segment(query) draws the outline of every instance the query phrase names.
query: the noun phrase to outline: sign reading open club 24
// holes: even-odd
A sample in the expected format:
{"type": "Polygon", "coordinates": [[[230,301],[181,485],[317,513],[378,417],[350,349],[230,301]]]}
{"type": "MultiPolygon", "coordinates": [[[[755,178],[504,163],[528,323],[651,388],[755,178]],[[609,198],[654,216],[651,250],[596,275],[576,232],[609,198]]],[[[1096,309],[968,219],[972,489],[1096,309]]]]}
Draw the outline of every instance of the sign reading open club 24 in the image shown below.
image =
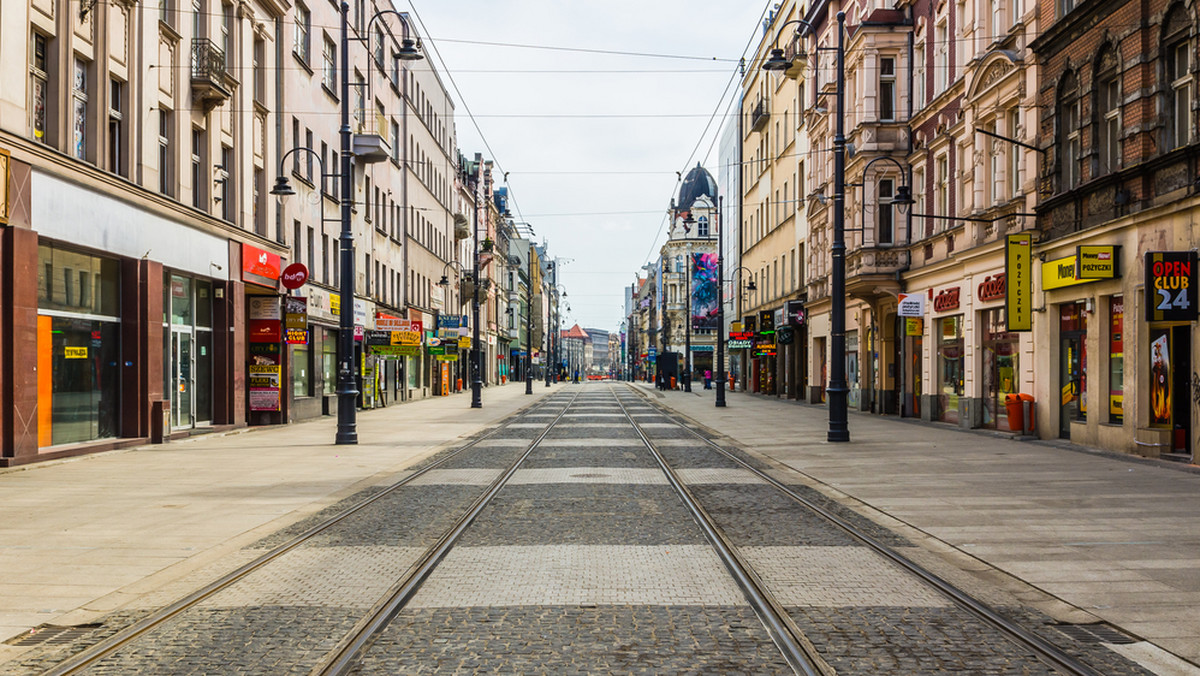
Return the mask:
{"type": "Polygon", "coordinates": [[[1146,252],[1145,257],[1145,284],[1147,321],[1196,321],[1198,316],[1197,297],[1197,253],[1193,251],[1171,252],[1146,252]]]}

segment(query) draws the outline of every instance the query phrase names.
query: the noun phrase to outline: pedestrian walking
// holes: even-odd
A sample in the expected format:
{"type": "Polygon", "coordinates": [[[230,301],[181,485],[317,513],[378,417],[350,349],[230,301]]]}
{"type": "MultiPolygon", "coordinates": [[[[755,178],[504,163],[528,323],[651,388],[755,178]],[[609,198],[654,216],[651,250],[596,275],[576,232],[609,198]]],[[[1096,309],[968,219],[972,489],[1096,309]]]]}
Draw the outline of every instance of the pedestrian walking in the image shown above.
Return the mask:
{"type": "Polygon", "coordinates": [[[704,373],[704,390],[712,389],[712,375],[711,370],[706,369],[704,373]]]}

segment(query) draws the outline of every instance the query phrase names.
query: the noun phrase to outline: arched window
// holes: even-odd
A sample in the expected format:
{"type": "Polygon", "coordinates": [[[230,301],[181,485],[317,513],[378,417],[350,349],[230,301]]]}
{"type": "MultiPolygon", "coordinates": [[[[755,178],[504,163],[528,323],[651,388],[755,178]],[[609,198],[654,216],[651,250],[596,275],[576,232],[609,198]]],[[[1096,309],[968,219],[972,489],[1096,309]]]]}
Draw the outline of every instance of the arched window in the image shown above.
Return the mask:
{"type": "Polygon", "coordinates": [[[1080,105],[1078,83],[1074,72],[1067,72],[1063,77],[1059,88],[1057,112],[1057,164],[1059,183],[1058,187],[1060,192],[1072,189],[1078,185],[1081,179],[1079,160],[1081,154],[1080,135],[1080,105]]]}
{"type": "Polygon", "coordinates": [[[1098,164],[1096,175],[1104,175],[1118,170],[1121,165],[1121,145],[1120,140],[1121,118],[1121,82],[1118,53],[1114,45],[1108,45],[1102,51],[1096,65],[1095,88],[1095,116],[1098,164]]]}
{"type": "Polygon", "coordinates": [[[709,222],[707,216],[700,216],[698,219],[698,223],[697,236],[703,238],[709,237],[709,222]]]}
{"type": "Polygon", "coordinates": [[[1182,5],[1176,4],[1168,13],[1163,25],[1163,46],[1165,111],[1168,122],[1164,130],[1165,136],[1163,148],[1169,150],[1188,144],[1192,140],[1194,124],[1192,105],[1194,93],[1192,70],[1192,42],[1190,38],[1191,21],[1182,5]]]}

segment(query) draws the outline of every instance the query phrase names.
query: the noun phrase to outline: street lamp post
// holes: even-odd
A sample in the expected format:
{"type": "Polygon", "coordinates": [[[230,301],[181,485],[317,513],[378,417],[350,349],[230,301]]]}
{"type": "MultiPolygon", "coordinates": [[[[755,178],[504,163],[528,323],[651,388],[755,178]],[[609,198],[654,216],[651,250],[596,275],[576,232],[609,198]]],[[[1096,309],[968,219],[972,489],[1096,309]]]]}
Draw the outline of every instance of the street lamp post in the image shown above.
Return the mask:
{"type": "Polygon", "coordinates": [[[526,330],[526,364],[525,375],[526,389],[525,394],[532,395],[532,319],[533,279],[533,245],[531,239],[529,245],[528,268],[527,295],[526,330]]]}
{"type": "MultiPolygon", "coordinates": [[[[355,382],[353,365],[354,259],[355,250],[351,224],[352,190],[351,160],[352,130],[350,124],[349,67],[349,4],[343,1],[340,6],[341,84],[340,117],[340,136],[341,148],[339,174],[325,174],[323,159],[311,149],[303,149],[316,156],[322,167],[322,176],[340,177],[340,269],[339,292],[341,301],[337,355],[338,368],[337,379],[338,417],[335,444],[357,444],[356,417],[356,401],[359,393],[355,382]]],[[[405,38],[397,55],[400,60],[417,60],[423,58],[413,40],[405,38]]],[[[281,172],[271,193],[282,196],[295,194],[282,172],[281,158],[281,172]]],[[[403,15],[394,10],[381,10],[372,16],[362,37],[354,39],[364,43],[369,38],[371,25],[383,15],[394,14],[403,20],[403,15]]],[[[295,148],[284,155],[283,160],[288,154],[302,148],[295,148]]]]}
{"type": "Polygon", "coordinates": [[[725,388],[726,375],[725,368],[725,344],[726,338],[724,309],[723,276],[724,256],[722,223],[723,203],[723,196],[718,196],[718,207],[714,217],[718,242],[717,285],[718,291],[718,323],[716,339],[717,379],[716,385],[715,402],[715,407],[726,407],[725,388]]]}
{"type": "Polygon", "coordinates": [[[480,207],[479,184],[477,179],[474,194],[474,205],[472,210],[473,226],[473,246],[474,254],[473,258],[472,323],[471,368],[473,372],[471,386],[472,391],[471,408],[482,408],[481,396],[482,380],[480,357],[480,347],[479,292],[481,284],[480,273],[480,248],[478,226],[478,215],[480,207]]]}

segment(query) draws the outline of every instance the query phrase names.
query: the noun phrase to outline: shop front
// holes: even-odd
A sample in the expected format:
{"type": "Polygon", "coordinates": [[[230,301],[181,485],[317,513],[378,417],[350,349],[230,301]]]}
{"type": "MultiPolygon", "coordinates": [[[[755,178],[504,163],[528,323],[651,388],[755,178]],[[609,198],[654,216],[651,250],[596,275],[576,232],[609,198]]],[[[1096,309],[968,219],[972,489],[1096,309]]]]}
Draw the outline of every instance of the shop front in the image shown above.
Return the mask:
{"type": "Polygon", "coordinates": [[[1148,327],[1149,357],[1149,427],[1159,433],[1159,453],[1190,461],[1194,459],[1192,440],[1192,408],[1196,384],[1193,374],[1193,347],[1192,336],[1198,315],[1197,284],[1200,278],[1197,268],[1197,252],[1193,251],[1147,252],[1145,256],[1145,303],[1148,327]]]}
{"type": "Polygon", "coordinates": [[[163,287],[164,321],[163,325],[164,391],[169,395],[171,429],[185,429],[211,425],[213,417],[214,358],[213,311],[214,287],[212,281],[168,270],[164,274],[163,287]]]}
{"type": "Polygon", "coordinates": [[[934,313],[955,313],[934,317],[934,339],[936,343],[936,376],[937,420],[958,425],[962,418],[962,408],[965,404],[965,352],[963,315],[959,313],[959,286],[939,292],[934,301],[934,313]]]}
{"type": "Polygon", "coordinates": [[[1007,281],[1005,273],[999,273],[987,277],[977,285],[976,297],[980,304],[976,325],[981,331],[982,362],[980,366],[980,380],[982,384],[983,407],[982,426],[989,429],[1010,430],[1006,401],[1009,395],[1018,393],[1020,385],[1020,333],[1009,331],[1004,302],[1006,298],[1007,281]]]}

